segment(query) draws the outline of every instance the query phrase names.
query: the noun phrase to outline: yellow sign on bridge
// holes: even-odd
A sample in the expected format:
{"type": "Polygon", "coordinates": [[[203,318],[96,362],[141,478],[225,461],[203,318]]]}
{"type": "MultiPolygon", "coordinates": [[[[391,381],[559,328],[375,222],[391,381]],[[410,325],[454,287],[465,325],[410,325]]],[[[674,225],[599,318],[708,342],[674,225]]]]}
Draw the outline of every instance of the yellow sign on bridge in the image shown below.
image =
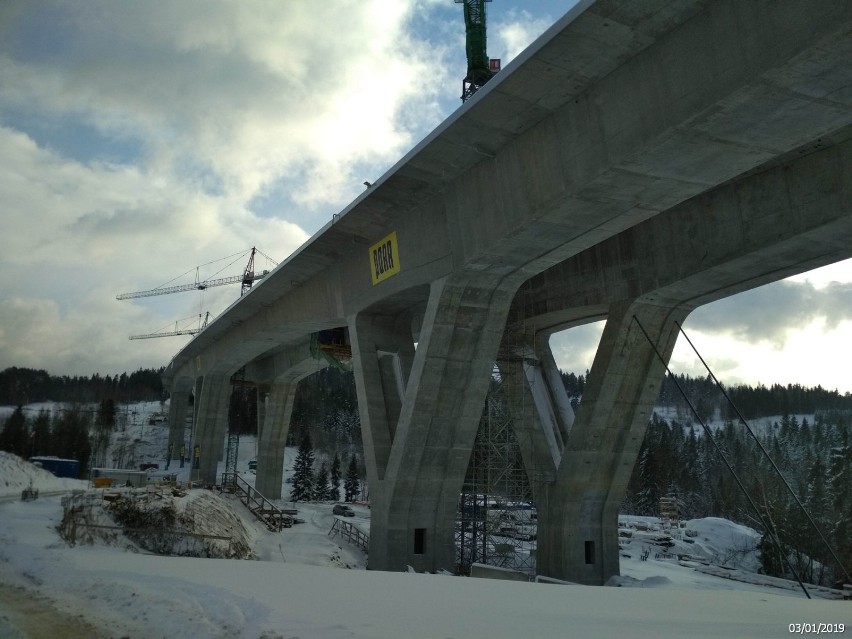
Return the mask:
{"type": "Polygon", "coordinates": [[[396,232],[393,232],[369,248],[370,255],[371,271],[373,286],[400,272],[400,267],[397,238],[396,232]]]}

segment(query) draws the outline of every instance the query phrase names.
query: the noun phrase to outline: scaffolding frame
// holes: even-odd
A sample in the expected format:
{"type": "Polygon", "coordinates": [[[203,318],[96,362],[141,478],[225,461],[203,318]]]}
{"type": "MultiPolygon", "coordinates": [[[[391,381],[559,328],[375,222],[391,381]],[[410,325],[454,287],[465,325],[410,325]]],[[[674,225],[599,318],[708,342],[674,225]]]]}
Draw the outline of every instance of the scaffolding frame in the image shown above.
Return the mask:
{"type": "Polygon", "coordinates": [[[535,475],[535,469],[525,467],[513,420],[523,421],[534,407],[528,405],[526,388],[514,389],[519,402],[514,407],[509,404],[509,384],[527,385],[526,362],[530,355],[522,304],[512,308],[504,333],[503,343],[493,368],[488,392],[459,501],[456,526],[457,573],[470,574],[470,564],[481,563],[511,569],[534,575],[536,570],[537,517],[530,478],[535,475]],[[505,375],[509,365],[518,363],[519,358],[523,365],[521,375],[505,375]]]}
{"type": "Polygon", "coordinates": [[[225,468],[222,480],[223,489],[235,490],[238,473],[237,467],[239,448],[240,428],[246,401],[245,390],[247,386],[246,379],[245,367],[241,367],[234,375],[231,380],[232,385],[231,398],[235,392],[239,392],[236,414],[232,416],[230,410],[233,399],[229,400],[228,407],[228,427],[225,460],[225,468]]]}

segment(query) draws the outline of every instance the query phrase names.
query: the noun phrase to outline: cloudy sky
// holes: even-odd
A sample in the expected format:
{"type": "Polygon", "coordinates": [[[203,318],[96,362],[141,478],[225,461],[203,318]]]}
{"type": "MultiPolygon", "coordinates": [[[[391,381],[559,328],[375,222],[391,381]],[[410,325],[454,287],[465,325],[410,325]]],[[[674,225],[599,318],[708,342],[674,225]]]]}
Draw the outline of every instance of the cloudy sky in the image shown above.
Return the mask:
{"type": "MultiPolygon", "coordinates": [[[[239,286],[117,302],[115,294],[193,281],[197,271],[202,278],[240,274],[251,245],[279,262],[287,256],[398,159],[458,107],[465,66],[462,8],[450,0],[337,0],[333,3],[256,1],[147,0],[143,2],[1,0],[0,13],[0,365],[44,368],[55,374],[110,374],[166,364],[187,337],[129,341],[127,336],[193,326],[201,313],[218,313],[239,295],[239,286]]],[[[732,381],[799,382],[852,391],[848,364],[852,351],[852,266],[843,265],[720,303],[694,313],[687,324],[719,375],[732,381]]],[[[497,0],[489,5],[489,54],[507,63],[574,4],[569,0],[497,0]]],[[[591,325],[553,339],[558,362],[579,373],[589,366],[600,328],[591,325]]],[[[674,364],[692,372],[679,351],[674,364]]],[[[273,266],[259,257],[257,268],[273,266]]]]}

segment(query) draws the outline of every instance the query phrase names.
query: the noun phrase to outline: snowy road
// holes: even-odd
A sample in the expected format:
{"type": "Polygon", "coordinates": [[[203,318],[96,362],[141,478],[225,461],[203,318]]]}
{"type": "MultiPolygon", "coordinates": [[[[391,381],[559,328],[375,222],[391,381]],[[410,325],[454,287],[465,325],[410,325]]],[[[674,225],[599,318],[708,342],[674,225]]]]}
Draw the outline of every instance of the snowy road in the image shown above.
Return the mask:
{"type": "Polygon", "coordinates": [[[99,630],[82,619],[82,615],[74,616],[58,611],[53,603],[27,590],[0,584],[0,637],[7,639],[23,639],[45,637],[61,637],[65,639],[106,639],[107,635],[102,634],[99,630]]]}

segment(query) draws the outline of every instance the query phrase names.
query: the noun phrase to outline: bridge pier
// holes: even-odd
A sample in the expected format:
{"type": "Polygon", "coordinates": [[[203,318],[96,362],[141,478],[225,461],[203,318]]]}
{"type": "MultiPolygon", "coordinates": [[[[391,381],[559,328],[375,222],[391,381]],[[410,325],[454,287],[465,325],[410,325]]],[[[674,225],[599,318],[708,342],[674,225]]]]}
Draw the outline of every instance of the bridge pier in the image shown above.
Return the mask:
{"type": "Polygon", "coordinates": [[[675,322],[682,322],[690,310],[685,307],[668,307],[638,300],[617,302],[612,305],[575,422],[566,440],[555,483],[549,487],[546,501],[538,506],[546,525],[538,534],[538,572],[547,576],[590,585],[603,585],[611,576],[619,574],[617,523],[618,512],[647,428],[648,421],[666,371],[637,324],[637,318],[665,360],[669,359],[678,335],[675,322]]]}
{"type": "Polygon", "coordinates": [[[514,431],[537,509],[537,533],[538,537],[537,562],[541,566],[541,538],[546,537],[553,524],[549,506],[551,490],[555,484],[565,445],[575,419],[575,415],[548,342],[551,331],[539,331],[533,340],[528,340],[521,353],[511,353],[504,342],[513,340],[511,336],[504,336],[503,355],[498,359],[514,431]]]}
{"type": "Polygon", "coordinates": [[[224,439],[228,424],[228,408],[232,388],[229,376],[218,374],[209,374],[204,376],[201,386],[200,397],[196,399],[196,417],[195,438],[190,452],[192,466],[191,477],[207,484],[215,484],[217,479],[218,463],[224,444],[224,439]],[[200,457],[197,471],[195,467],[195,446],[200,447],[200,457]]]}
{"type": "Polygon", "coordinates": [[[255,485],[257,490],[267,498],[273,500],[282,498],[283,469],[285,446],[288,434],[298,380],[285,379],[272,383],[266,402],[265,419],[259,425],[256,478],[255,485]]]}
{"type": "Polygon", "coordinates": [[[370,569],[400,571],[411,565],[417,571],[455,570],[454,527],[458,501],[486,395],[490,375],[512,295],[468,278],[443,278],[431,283],[416,352],[411,331],[405,328],[396,313],[384,309],[361,312],[350,319],[349,327],[371,502],[370,569]]]}
{"type": "Polygon", "coordinates": [[[298,385],[301,380],[325,366],[311,355],[310,340],[291,346],[246,366],[247,377],[258,382],[258,444],[255,488],[268,499],[281,499],[282,493],[284,454],[298,385]]]}
{"type": "Polygon", "coordinates": [[[522,353],[510,353],[504,344],[503,348],[505,355],[499,358],[500,370],[505,379],[504,386],[514,429],[526,470],[535,494],[537,485],[555,482],[557,469],[560,463],[566,440],[575,420],[575,415],[548,342],[551,332],[538,332],[533,344],[526,343],[522,353]]]}
{"type": "Polygon", "coordinates": [[[184,384],[180,383],[176,383],[170,394],[169,419],[169,435],[167,453],[167,460],[178,460],[180,457],[180,450],[185,444],[186,416],[189,403],[189,395],[190,389],[184,384]]]}

